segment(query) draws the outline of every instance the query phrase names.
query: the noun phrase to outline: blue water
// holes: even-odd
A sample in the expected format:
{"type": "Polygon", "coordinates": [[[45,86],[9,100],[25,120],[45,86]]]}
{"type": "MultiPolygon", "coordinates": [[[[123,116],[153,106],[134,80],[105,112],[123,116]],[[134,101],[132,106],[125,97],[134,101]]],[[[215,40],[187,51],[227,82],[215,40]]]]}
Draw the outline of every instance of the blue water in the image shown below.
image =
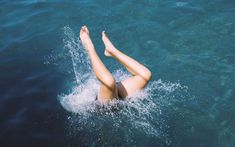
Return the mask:
{"type": "Polygon", "coordinates": [[[234,147],[235,141],[235,1],[229,0],[190,0],[186,1],[168,0],[147,0],[143,1],[131,0],[125,1],[103,0],[81,0],[76,2],[64,1],[33,0],[29,1],[4,1],[0,2],[0,146],[8,147],[17,146],[144,146],[203,147],[234,147]],[[78,38],[80,27],[85,24],[89,27],[90,33],[98,53],[105,64],[112,72],[118,81],[129,77],[127,72],[118,62],[103,55],[104,46],[101,40],[101,31],[105,30],[116,46],[125,53],[136,59],[150,68],[153,74],[152,80],[146,88],[135,95],[127,101],[115,101],[106,106],[99,105],[94,99],[99,84],[91,70],[89,61],[84,50],[81,46],[78,38]]]}

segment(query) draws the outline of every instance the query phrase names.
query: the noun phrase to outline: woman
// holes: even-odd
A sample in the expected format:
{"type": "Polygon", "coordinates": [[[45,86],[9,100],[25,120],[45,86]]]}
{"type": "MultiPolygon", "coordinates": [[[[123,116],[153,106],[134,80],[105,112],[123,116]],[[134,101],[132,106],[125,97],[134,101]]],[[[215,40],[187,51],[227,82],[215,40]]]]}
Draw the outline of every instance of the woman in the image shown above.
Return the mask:
{"type": "Polygon", "coordinates": [[[112,43],[109,39],[104,31],[102,33],[102,39],[104,43],[105,47],[105,52],[103,53],[107,56],[116,58],[119,62],[123,64],[132,75],[133,76],[117,84],[114,78],[110,72],[105,66],[97,54],[93,44],[89,35],[89,31],[87,27],[83,26],[80,31],[80,38],[83,46],[88,52],[89,57],[90,57],[93,69],[97,78],[101,83],[100,88],[98,95],[98,100],[103,103],[110,101],[115,98],[124,98],[133,94],[139,90],[145,87],[151,77],[151,73],[149,69],[132,58],[126,55],[117,49],[112,43]]]}

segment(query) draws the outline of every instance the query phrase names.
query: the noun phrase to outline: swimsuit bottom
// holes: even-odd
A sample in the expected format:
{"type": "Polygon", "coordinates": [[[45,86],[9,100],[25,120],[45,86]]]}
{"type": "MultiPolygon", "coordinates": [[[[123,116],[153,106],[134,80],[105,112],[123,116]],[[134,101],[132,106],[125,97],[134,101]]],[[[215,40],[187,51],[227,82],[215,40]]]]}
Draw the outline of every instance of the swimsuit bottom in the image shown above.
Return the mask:
{"type": "MultiPolygon", "coordinates": [[[[116,99],[125,99],[121,97],[119,93],[118,94],[118,98],[116,99]]],[[[98,93],[95,98],[95,100],[98,100],[98,93]]],[[[116,82],[116,86],[118,83],[120,82],[116,82]]]]}

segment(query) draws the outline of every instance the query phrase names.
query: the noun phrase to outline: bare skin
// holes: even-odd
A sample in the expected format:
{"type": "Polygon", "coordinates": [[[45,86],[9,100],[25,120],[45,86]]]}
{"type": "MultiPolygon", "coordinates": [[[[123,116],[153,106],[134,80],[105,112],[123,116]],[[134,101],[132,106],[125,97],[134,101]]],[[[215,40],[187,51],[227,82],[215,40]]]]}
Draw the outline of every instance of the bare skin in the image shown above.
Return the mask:
{"type": "Polygon", "coordinates": [[[105,47],[105,52],[103,53],[107,56],[112,57],[116,59],[127,68],[127,69],[132,75],[131,77],[117,84],[113,76],[100,59],[96,52],[93,44],[89,35],[88,27],[84,26],[83,26],[80,31],[80,38],[82,43],[84,47],[88,52],[88,54],[90,57],[93,69],[97,78],[101,83],[100,88],[98,95],[98,99],[99,101],[104,103],[112,100],[112,99],[120,97],[123,98],[130,96],[139,90],[143,89],[151,78],[151,73],[149,69],[132,58],[126,55],[117,49],[112,43],[104,31],[102,33],[102,39],[104,43],[105,47]]]}

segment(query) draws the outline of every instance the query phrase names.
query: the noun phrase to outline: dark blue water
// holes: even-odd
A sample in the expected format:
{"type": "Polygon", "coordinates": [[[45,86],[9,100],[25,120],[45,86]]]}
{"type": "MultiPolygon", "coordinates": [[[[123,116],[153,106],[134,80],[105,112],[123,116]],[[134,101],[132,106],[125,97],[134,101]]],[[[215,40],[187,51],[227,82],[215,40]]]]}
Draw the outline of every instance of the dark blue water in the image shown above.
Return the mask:
{"type": "Polygon", "coordinates": [[[147,0],[143,1],[131,0],[127,1],[101,0],[83,0],[72,2],[38,0],[26,1],[4,1],[0,2],[0,146],[6,147],[19,146],[142,146],[205,147],[233,147],[235,143],[235,1],[229,0],[190,0],[186,1],[168,0],[147,0]],[[78,38],[80,27],[85,24],[88,26],[94,43],[99,55],[118,80],[126,78],[129,74],[114,60],[103,56],[104,47],[101,40],[101,31],[106,30],[114,44],[122,51],[149,67],[153,74],[152,80],[146,88],[127,101],[116,101],[104,107],[94,102],[94,96],[97,90],[98,84],[91,71],[89,62],[83,49],[80,45],[78,38]]]}

